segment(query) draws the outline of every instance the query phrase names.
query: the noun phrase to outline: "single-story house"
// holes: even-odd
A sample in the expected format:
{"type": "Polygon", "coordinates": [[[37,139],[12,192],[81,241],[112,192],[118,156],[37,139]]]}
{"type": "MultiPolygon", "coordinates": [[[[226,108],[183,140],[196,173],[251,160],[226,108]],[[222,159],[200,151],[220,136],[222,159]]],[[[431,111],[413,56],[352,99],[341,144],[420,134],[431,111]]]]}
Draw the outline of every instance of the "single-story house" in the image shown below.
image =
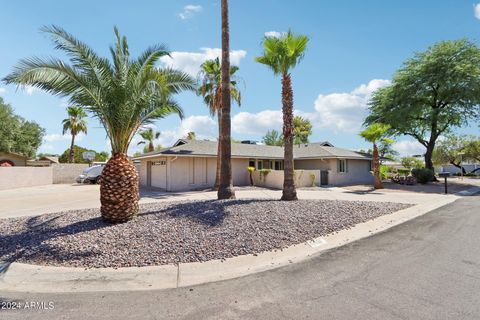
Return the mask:
{"type": "Polygon", "coordinates": [[[27,164],[28,157],[27,157],[23,155],[11,152],[0,152],[0,166],[5,167],[22,166],[26,166],[27,164]]]}
{"type": "MultiPolygon", "coordinates": [[[[140,184],[144,186],[161,188],[167,191],[177,191],[205,189],[214,186],[216,171],[217,141],[188,140],[180,139],[171,147],[139,156],[133,159],[140,162],[140,184]]],[[[371,172],[372,163],[370,155],[335,147],[328,142],[303,144],[294,146],[294,170],[313,170],[319,185],[331,185],[336,186],[343,185],[372,183],[373,179],[371,172]]],[[[283,180],[284,151],[282,147],[252,144],[248,143],[232,143],[232,177],[234,186],[246,186],[250,184],[250,178],[247,167],[254,167],[258,170],[269,169],[282,175],[283,180]]],[[[278,182],[272,187],[279,187],[278,182]]]]}

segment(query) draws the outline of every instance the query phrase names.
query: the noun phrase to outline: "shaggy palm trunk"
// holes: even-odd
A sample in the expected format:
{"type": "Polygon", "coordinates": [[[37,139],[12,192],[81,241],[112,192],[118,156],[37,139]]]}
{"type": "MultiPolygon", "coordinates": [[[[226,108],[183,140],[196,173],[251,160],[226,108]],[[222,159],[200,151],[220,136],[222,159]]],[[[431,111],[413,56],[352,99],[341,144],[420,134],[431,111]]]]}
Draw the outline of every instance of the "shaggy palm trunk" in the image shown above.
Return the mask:
{"type": "Polygon", "coordinates": [[[380,166],[378,149],[376,144],[374,142],[373,147],[373,161],[374,189],[381,189],[384,187],[383,186],[380,174],[380,166]]]}
{"type": "Polygon", "coordinates": [[[282,76],[282,100],[283,122],[284,150],[284,178],[283,191],[281,199],[289,201],[298,199],[294,182],[294,171],[293,148],[293,93],[290,74],[287,73],[282,76]]]}
{"type": "Polygon", "coordinates": [[[221,76],[221,106],[222,110],[221,121],[221,133],[219,142],[221,145],[221,161],[220,182],[217,194],[218,199],[235,199],[235,193],[233,189],[232,180],[231,155],[231,125],[230,112],[231,104],[230,81],[229,36],[228,9],[228,0],[221,0],[222,32],[222,53],[221,76]]]}
{"type": "Polygon", "coordinates": [[[222,134],[221,123],[222,123],[221,118],[221,108],[218,108],[217,114],[218,124],[219,134],[217,150],[217,156],[216,171],[216,175],[214,187],[214,190],[218,190],[220,183],[221,162],[221,147],[220,138],[222,134]]]}
{"type": "Polygon", "coordinates": [[[69,163],[73,163],[74,161],[74,148],[75,134],[72,133],[71,146],[70,145],[69,159],[69,163]]]}
{"type": "Polygon", "coordinates": [[[149,142],[149,147],[148,148],[149,152],[153,152],[155,149],[154,150],[154,145],[152,141],[149,142]]]}
{"type": "Polygon", "coordinates": [[[138,173],[133,163],[126,154],[120,153],[116,153],[109,160],[103,170],[101,176],[100,192],[101,208],[101,215],[104,220],[113,223],[124,222],[129,220],[136,216],[139,210],[139,178],[138,173]]]}

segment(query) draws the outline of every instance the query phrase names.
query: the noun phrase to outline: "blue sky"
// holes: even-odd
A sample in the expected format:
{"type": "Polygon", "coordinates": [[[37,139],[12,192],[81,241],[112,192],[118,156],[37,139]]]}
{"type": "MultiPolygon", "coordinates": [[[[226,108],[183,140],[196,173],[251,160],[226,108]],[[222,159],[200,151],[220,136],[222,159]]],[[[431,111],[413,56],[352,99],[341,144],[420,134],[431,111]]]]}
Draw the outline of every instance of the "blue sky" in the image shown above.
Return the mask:
{"type": "MultiPolygon", "coordinates": [[[[344,1],[230,0],[232,62],[240,66],[239,75],[242,81],[242,107],[232,106],[232,135],[238,139],[260,139],[268,129],[281,129],[281,93],[280,79],[273,76],[267,68],[254,62],[254,57],[261,53],[261,40],[266,32],[283,32],[291,28],[294,32],[306,34],[311,38],[304,60],[292,72],[296,113],[310,118],[314,125],[311,141],[329,140],[336,146],[357,149],[370,147],[357,134],[366,112],[365,105],[373,90],[388,83],[396,69],[416,51],[421,51],[438,41],[466,37],[478,43],[480,32],[480,20],[475,17],[475,3],[468,0],[416,1],[412,0],[383,1],[378,0],[344,1]]],[[[9,73],[18,60],[24,57],[57,55],[49,39],[38,31],[41,26],[53,24],[63,27],[103,55],[108,55],[108,47],[113,41],[113,25],[119,26],[120,32],[127,35],[132,55],[136,55],[153,43],[164,43],[171,50],[173,59],[165,59],[162,64],[176,67],[195,75],[201,62],[220,54],[220,5],[218,0],[200,1],[62,1],[46,0],[42,1],[4,1],[0,15],[0,38],[2,42],[0,53],[0,78],[9,73]]],[[[14,87],[0,84],[0,95],[24,118],[38,122],[48,132],[40,152],[61,153],[69,146],[69,136],[62,136],[61,120],[66,117],[65,100],[32,89],[18,90],[14,87]]],[[[214,139],[216,135],[216,119],[211,119],[201,99],[191,92],[177,96],[187,116],[183,122],[173,116],[155,122],[156,129],[162,132],[158,143],[167,146],[190,131],[195,131],[200,138],[214,139]]],[[[100,151],[109,149],[104,130],[94,119],[90,119],[88,135],[80,137],[77,144],[100,151]]],[[[399,137],[395,146],[403,155],[421,152],[422,148],[406,137],[399,137]]],[[[460,131],[478,134],[478,125],[460,131]]],[[[130,149],[131,153],[139,149],[135,140],[130,149]]]]}

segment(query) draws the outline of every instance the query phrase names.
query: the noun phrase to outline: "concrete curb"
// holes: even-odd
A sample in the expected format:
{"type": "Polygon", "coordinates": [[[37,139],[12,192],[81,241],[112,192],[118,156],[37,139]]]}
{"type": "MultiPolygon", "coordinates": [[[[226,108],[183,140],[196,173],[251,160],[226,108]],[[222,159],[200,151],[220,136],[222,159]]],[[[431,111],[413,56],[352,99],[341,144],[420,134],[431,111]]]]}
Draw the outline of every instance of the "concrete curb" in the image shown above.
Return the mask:
{"type": "MultiPolygon", "coordinates": [[[[0,265],[0,291],[21,292],[75,292],[151,290],[182,287],[225,280],[239,277],[276,268],[301,261],[325,251],[384,231],[395,226],[420,216],[459,199],[458,195],[445,195],[445,197],[430,202],[424,203],[356,225],[350,229],[341,231],[281,250],[266,252],[256,255],[245,255],[227,259],[223,261],[215,260],[202,263],[190,263],[160,266],[123,268],[115,269],[111,268],[93,269],[41,266],[16,263],[0,265]]],[[[480,188],[476,188],[463,196],[479,192],[480,188]]]]}

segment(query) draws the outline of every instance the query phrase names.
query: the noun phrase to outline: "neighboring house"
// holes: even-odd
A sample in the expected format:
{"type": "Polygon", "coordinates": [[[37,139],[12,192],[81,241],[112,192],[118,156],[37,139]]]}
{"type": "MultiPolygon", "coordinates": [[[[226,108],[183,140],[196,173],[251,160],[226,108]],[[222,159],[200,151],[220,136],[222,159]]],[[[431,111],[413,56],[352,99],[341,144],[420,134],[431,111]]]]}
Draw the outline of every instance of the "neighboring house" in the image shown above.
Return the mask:
{"type": "Polygon", "coordinates": [[[22,166],[26,166],[28,157],[25,156],[20,154],[9,152],[0,152],[0,166],[3,167],[22,166]]]}
{"type": "Polygon", "coordinates": [[[58,157],[54,156],[43,156],[38,159],[34,160],[29,160],[27,163],[28,166],[34,166],[41,167],[50,166],[54,164],[59,164],[59,162],[58,157]]]}
{"type": "MultiPolygon", "coordinates": [[[[217,142],[213,141],[187,140],[180,139],[172,147],[149,153],[133,158],[140,161],[140,184],[144,186],[150,186],[172,191],[194,190],[210,188],[214,185],[216,170],[217,142]]],[[[372,183],[373,179],[371,173],[371,157],[354,151],[334,147],[327,142],[294,145],[294,162],[295,170],[315,170],[320,185],[339,185],[372,183]]],[[[254,167],[258,170],[269,169],[278,171],[283,170],[283,147],[260,145],[245,143],[232,143],[232,169],[233,185],[238,186],[250,185],[249,174],[246,167],[254,167]]]]}
{"type": "MultiPolygon", "coordinates": [[[[472,172],[478,175],[480,175],[480,164],[478,163],[462,163],[463,168],[465,169],[466,173],[472,173],[472,172]]],[[[444,165],[439,167],[436,169],[440,172],[449,172],[452,174],[456,174],[461,173],[461,169],[453,165],[444,165]]]]}

